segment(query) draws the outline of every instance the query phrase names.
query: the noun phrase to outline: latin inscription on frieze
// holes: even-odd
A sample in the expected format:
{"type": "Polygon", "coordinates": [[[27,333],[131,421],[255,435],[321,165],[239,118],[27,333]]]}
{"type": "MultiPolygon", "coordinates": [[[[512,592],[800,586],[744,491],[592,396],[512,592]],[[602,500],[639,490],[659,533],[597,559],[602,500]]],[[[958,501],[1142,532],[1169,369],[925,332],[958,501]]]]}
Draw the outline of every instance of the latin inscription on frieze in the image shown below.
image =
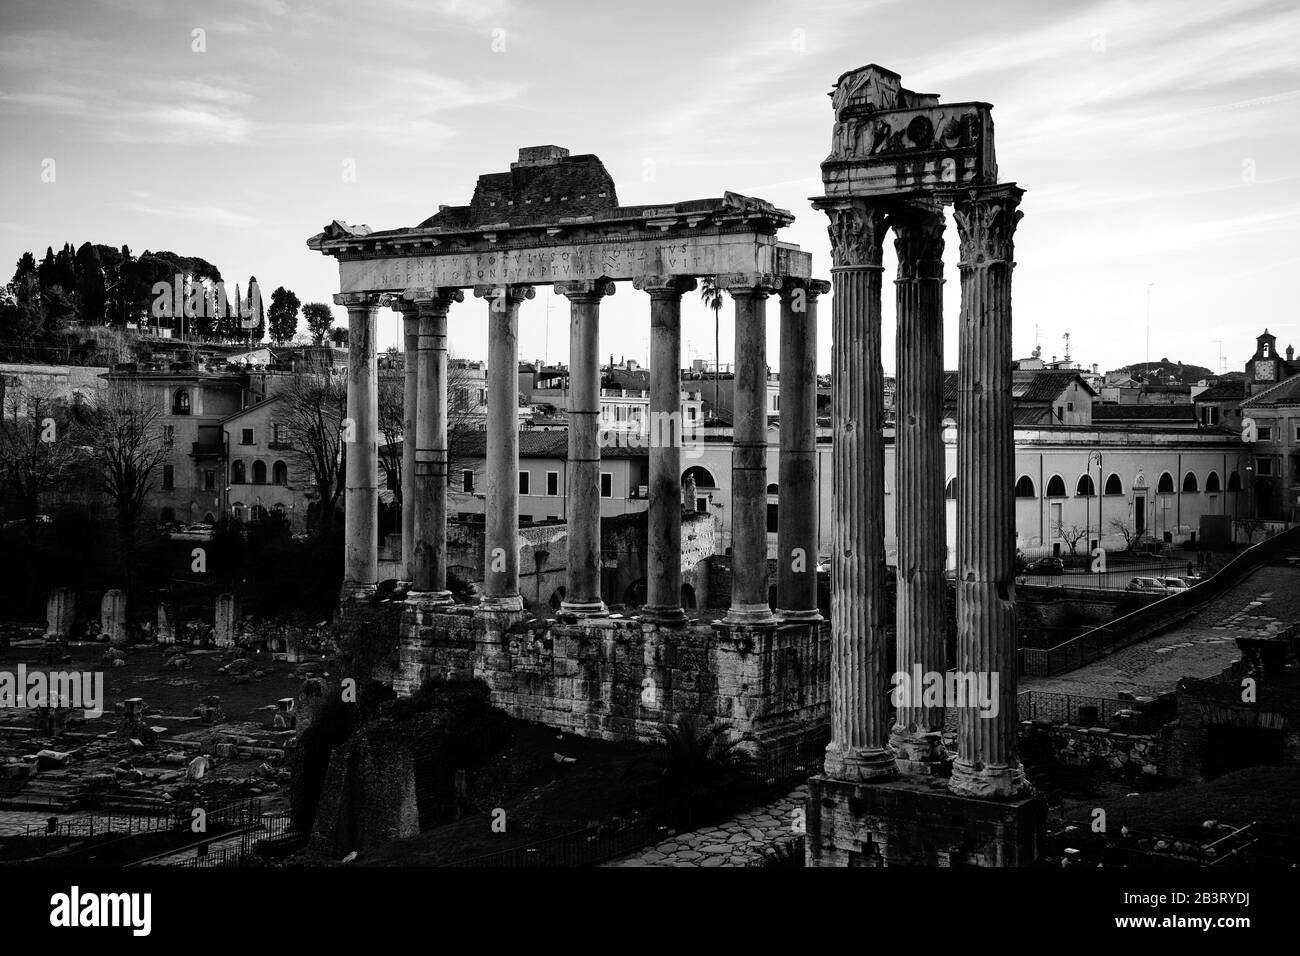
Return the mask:
{"type": "MultiPolygon", "coordinates": [[[[772,273],[780,271],[777,248],[770,242],[756,242],[752,233],[662,241],[608,242],[493,251],[455,252],[427,255],[340,261],[341,291],[394,290],[416,287],[463,287],[488,284],[536,283],[603,278],[631,279],[649,275],[703,276],[724,273],[772,273]]],[[[788,269],[793,258],[802,266],[802,256],[781,250],[780,263],[788,269]]]]}

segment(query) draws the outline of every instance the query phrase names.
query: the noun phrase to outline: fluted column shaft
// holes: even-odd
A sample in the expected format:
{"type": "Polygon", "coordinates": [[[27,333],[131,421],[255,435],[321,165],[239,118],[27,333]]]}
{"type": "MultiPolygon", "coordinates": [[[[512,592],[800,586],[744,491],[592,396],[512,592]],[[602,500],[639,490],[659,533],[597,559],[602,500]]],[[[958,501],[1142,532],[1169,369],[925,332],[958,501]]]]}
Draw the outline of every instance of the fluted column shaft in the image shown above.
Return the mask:
{"type": "Polygon", "coordinates": [[[376,329],[379,296],[371,293],[345,293],[334,296],[335,303],[346,306],[348,312],[349,358],[347,377],[347,415],[343,425],[345,452],[345,543],[343,595],[345,599],[364,596],[374,591],[378,578],[378,411],[376,329]]]}
{"type": "MultiPolygon", "coordinates": [[[[895,675],[945,674],[945,537],[943,417],[943,281],[944,217],[941,209],[904,208],[892,218],[898,260],[896,366],[897,370],[894,497],[897,546],[896,634],[895,675]]],[[[943,707],[920,707],[920,701],[908,700],[908,706],[898,706],[890,738],[903,768],[918,771],[943,759],[943,707]]]]}
{"type": "Polygon", "coordinates": [[[681,605],[681,506],[680,301],[683,293],[696,287],[693,279],[655,276],[635,280],[635,287],[651,294],[649,465],[649,484],[647,604],[642,612],[647,619],[667,624],[684,623],[686,616],[681,605]]]}
{"type": "Polygon", "coordinates": [[[817,296],[830,288],[828,282],[786,281],[780,296],[780,446],[778,472],[778,607],[785,620],[820,620],[817,604],[817,506],[816,413],[817,381],[816,370],[817,296]]]}
{"type": "Polygon", "coordinates": [[[897,775],[893,751],[888,742],[888,669],[884,607],[884,523],[883,374],[881,350],[881,244],[885,230],[883,210],[857,199],[828,208],[833,254],[833,420],[835,433],[832,580],[831,738],[824,765],[828,777],[856,781],[888,779],[897,775]]]}
{"type": "Polygon", "coordinates": [[[769,624],[774,620],[768,598],[766,462],[767,448],[766,301],[771,288],[747,285],[728,289],[735,303],[735,367],[733,413],[731,531],[732,598],[725,621],[738,625],[769,624]]]}
{"type": "Polygon", "coordinates": [[[955,216],[960,236],[961,308],[959,343],[957,509],[957,669],[962,674],[997,680],[996,715],[969,706],[958,709],[958,750],[949,787],[953,792],[980,797],[1007,797],[1027,788],[1017,755],[1015,594],[1014,447],[1011,383],[1012,341],[1011,281],[1014,231],[1021,214],[1016,210],[1022,191],[1011,185],[971,193],[955,205],[955,216]]]}
{"type": "Polygon", "coordinates": [[[599,317],[601,299],[614,291],[614,282],[564,282],[555,284],[555,290],[569,298],[571,311],[570,334],[570,371],[568,417],[567,512],[568,543],[565,594],[560,613],[579,617],[602,616],[609,612],[601,597],[601,524],[599,418],[600,412],[599,317]]]}
{"type": "Polygon", "coordinates": [[[488,300],[489,361],[487,373],[488,402],[485,465],[487,473],[484,592],[480,608],[485,611],[522,611],[523,604],[519,589],[518,503],[518,315],[520,302],[535,295],[532,286],[505,286],[501,287],[475,287],[475,295],[488,300]]]}
{"type": "Polygon", "coordinates": [[[447,321],[450,304],[464,300],[460,290],[447,290],[437,294],[416,299],[419,322],[416,352],[418,394],[414,438],[415,449],[413,553],[412,589],[408,599],[437,604],[451,602],[451,595],[447,588],[446,542],[448,474],[447,397],[448,354],[447,349],[447,321]]]}
{"type": "Polygon", "coordinates": [[[418,379],[417,354],[419,334],[419,316],[415,307],[403,311],[403,385],[402,450],[400,480],[401,510],[402,576],[409,581],[413,578],[414,570],[415,511],[415,474],[416,444],[415,440],[418,396],[418,379]]]}

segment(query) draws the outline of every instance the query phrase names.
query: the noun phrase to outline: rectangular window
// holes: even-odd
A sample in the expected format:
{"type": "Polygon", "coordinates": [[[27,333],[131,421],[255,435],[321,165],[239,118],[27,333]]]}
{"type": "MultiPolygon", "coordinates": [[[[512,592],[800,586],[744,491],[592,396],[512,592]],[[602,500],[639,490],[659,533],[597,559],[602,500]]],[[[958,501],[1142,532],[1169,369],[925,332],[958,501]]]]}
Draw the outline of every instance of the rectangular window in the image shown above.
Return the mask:
{"type": "Polygon", "coordinates": [[[172,447],[174,443],[175,433],[175,429],[174,425],[163,425],[163,442],[166,447],[172,447]]]}
{"type": "Polygon", "coordinates": [[[1259,426],[1257,430],[1257,436],[1259,441],[1271,441],[1273,437],[1272,434],[1272,426],[1259,426]]]}
{"type": "Polygon", "coordinates": [[[692,406],[687,408],[687,419],[692,422],[696,421],[697,411],[695,407],[692,406]]]}
{"type": "Polygon", "coordinates": [[[1064,410],[1062,406],[1057,406],[1057,415],[1058,421],[1063,421],[1064,415],[1064,410]]]}
{"type": "Polygon", "coordinates": [[[1074,402],[1068,402],[1066,408],[1067,406],[1067,411],[1074,412],[1074,402]]]}
{"type": "Polygon", "coordinates": [[[215,471],[209,470],[204,471],[204,490],[211,491],[215,490],[216,484],[216,475],[215,471]]]}
{"type": "Polygon", "coordinates": [[[254,433],[252,428],[243,428],[241,431],[241,436],[240,445],[250,445],[254,444],[254,433]]]}
{"type": "Polygon", "coordinates": [[[174,490],[175,485],[174,472],[174,465],[167,464],[163,466],[162,475],[162,490],[167,491],[174,490]]]}
{"type": "Polygon", "coordinates": [[[474,489],[473,471],[469,469],[462,469],[462,491],[466,493],[472,493],[474,489]]]}
{"type": "Polygon", "coordinates": [[[530,473],[526,471],[520,471],[518,479],[518,491],[520,495],[526,495],[530,493],[530,473]]]}
{"type": "Polygon", "coordinates": [[[1272,464],[1272,460],[1268,458],[1256,458],[1257,474],[1261,476],[1271,476],[1273,473],[1272,464]]]}
{"type": "Polygon", "coordinates": [[[767,533],[777,533],[778,529],[778,504],[774,503],[768,503],[767,508],[767,533]]]}
{"type": "Polygon", "coordinates": [[[1300,443],[1300,425],[1295,425],[1295,440],[1300,443]]]}
{"type": "Polygon", "coordinates": [[[600,475],[600,496],[604,498],[613,498],[613,478],[612,473],[602,472],[600,475]]]}
{"type": "Polygon", "coordinates": [[[554,471],[548,471],[546,475],[546,494],[549,496],[559,496],[559,473],[554,471]]]}
{"type": "Polygon", "coordinates": [[[697,513],[707,513],[708,507],[708,497],[696,497],[695,502],[695,509],[697,513]]]}

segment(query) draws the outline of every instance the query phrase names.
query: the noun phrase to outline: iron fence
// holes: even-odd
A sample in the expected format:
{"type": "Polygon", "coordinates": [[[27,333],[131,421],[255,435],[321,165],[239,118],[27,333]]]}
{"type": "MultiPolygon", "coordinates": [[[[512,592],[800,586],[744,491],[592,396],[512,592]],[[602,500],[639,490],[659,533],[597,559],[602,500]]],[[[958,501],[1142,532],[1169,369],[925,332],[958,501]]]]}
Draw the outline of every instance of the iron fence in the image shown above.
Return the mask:
{"type": "MultiPolygon", "coordinates": [[[[1091,696],[1034,691],[1025,691],[1017,696],[1018,716],[1021,721],[1036,720],[1092,726],[1107,726],[1127,718],[1127,726],[1145,725],[1152,722],[1135,701],[1091,696]]],[[[1135,696],[1159,697],[1159,691],[1141,689],[1135,696]]]]}

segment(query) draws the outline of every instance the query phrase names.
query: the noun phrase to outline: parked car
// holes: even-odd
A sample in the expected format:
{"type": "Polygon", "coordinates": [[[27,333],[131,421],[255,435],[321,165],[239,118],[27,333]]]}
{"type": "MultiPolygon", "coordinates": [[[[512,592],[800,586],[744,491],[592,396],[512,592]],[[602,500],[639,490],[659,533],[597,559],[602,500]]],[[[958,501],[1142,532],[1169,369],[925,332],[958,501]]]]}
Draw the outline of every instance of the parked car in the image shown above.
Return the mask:
{"type": "Polygon", "coordinates": [[[1058,558],[1041,558],[1028,564],[1024,570],[1024,574],[1035,575],[1045,575],[1052,576],[1064,574],[1064,562],[1058,558]]]}
{"type": "Polygon", "coordinates": [[[1135,592],[1144,593],[1167,594],[1169,590],[1160,579],[1152,577],[1134,577],[1127,586],[1126,590],[1135,592]]]}
{"type": "Polygon", "coordinates": [[[187,525],[178,531],[172,532],[169,536],[171,540],[186,541],[211,541],[214,536],[214,525],[205,523],[187,525]]]}
{"type": "Polygon", "coordinates": [[[1183,591],[1188,589],[1189,585],[1181,578],[1177,576],[1167,576],[1159,579],[1166,589],[1172,591],[1183,591]]]}

